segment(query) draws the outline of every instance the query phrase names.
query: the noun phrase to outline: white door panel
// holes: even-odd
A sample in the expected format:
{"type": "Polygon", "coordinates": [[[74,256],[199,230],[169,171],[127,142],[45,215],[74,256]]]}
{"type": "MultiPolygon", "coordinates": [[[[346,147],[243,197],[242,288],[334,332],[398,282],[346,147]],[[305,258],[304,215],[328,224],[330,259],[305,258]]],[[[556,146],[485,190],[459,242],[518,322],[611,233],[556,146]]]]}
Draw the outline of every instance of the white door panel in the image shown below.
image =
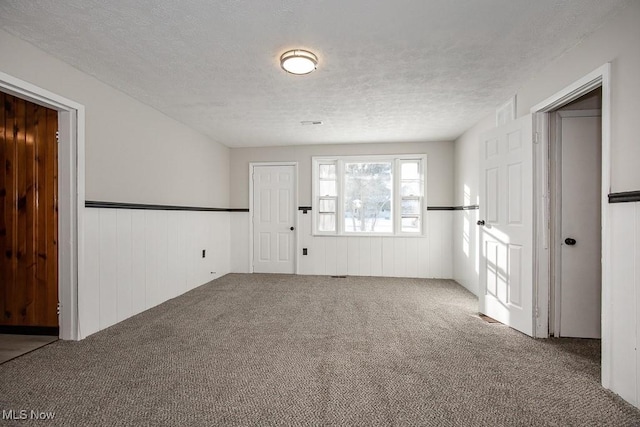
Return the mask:
{"type": "Polygon", "coordinates": [[[253,271],[259,273],[284,273],[291,274],[295,273],[295,223],[294,219],[295,201],[295,166],[259,166],[255,165],[253,169],[253,240],[254,244],[253,265],[253,271]]]}
{"type": "Polygon", "coordinates": [[[532,213],[533,175],[532,118],[528,115],[481,135],[480,172],[480,219],[485,221],[481,227],[480,282],[479,311],[528,335],[533,335],[533,258],[532,213]]]}
{"type": "Polygon", "coordinates": [[[560,244],[560,283],[558,283],[560,294],[559,316],[560,320],[560,337],[600,338],[601,334],[601,203],[600,199],[601,183],[601,117],[561,117],[560,121],[561,169],[561,230],[559,234],[560,244]],[[564,240],[571,237],[576,240],[576,245],[567,245],[564,240]]]}

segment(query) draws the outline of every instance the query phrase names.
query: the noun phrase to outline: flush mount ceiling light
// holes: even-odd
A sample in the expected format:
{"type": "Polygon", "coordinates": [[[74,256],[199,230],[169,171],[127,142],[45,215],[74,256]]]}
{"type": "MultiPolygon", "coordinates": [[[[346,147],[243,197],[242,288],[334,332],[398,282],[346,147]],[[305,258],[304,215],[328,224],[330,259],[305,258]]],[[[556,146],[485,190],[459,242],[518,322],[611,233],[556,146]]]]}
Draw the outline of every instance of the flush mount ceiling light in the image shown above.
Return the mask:
{"type": "Polygon", "coordinates": [[[311,52],[304,50],[297,49],[288,51],[282,54],[280,58],[280,63],[282,68],[289,73],[297,75],[303,75],[308,74],[315,70],[317,66],[318,60],[317,56],[311,52]]]}

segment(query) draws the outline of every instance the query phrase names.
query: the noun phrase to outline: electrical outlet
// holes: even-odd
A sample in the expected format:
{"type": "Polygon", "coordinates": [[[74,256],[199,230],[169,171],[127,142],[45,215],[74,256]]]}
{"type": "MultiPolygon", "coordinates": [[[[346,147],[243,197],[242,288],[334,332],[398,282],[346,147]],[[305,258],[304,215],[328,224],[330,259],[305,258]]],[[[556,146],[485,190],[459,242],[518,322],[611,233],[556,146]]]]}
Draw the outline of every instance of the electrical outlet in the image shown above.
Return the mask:
{"type": "Polygon", "coordinates": [[[303,255],[308,255],[308,250],[307,248],[303,248],[303,255]]]}
{"type": "Polygon", "coordinates": [[[205,258],[206,256],[206,251],[204,248],[202,251],[202,258],[205,258]]]}

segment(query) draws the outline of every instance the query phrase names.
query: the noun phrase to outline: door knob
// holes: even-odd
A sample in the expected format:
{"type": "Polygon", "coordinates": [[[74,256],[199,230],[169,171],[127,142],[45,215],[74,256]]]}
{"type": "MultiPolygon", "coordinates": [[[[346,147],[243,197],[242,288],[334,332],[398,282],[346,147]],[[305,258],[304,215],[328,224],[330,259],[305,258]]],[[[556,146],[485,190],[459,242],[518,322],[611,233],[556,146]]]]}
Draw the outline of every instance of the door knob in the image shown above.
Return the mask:
{"type": "Polygon", "coordinates": [[[289,230],[294,231],[295,228],[293,226],[289,228],[291,229],[289,230]]]}
{"type": "Polygon", "coordinates": [[[485,224],[485,221],[483,220],[478,220],[477,223],[477,225],[482,226],[486,225],[485,224]]]}
{"type": "Polygon", "coordinates": [[[566,238],[564,242],[565,242],[565,244],[572,246],[576,244],[577,243],[575,239],[571,238],[566,238]]]}

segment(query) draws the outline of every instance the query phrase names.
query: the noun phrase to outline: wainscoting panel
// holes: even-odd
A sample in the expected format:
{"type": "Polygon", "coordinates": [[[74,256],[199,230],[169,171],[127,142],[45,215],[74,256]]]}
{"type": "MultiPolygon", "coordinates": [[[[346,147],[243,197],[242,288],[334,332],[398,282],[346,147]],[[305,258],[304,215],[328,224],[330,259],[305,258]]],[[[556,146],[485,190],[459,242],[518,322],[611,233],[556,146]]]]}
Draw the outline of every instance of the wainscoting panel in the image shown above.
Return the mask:
{"type": "Polygon", "coordinates": [[[230,214],[231,235],[232,235],[230,250],[231,256],[231,272],[236,273],[249,273],[249,226],[250,216],[249,212],[235,212],[230,214]]]}
{"type": "Polygon", "coordinates": [[[85,209],[84,219],[85,223],[85,233],[84,237],[85,241],[85,283],[78,283],[78,323],[79,333],[78,340],[102,329],[100,326],[100,212],[96,209],[85,209]]]}
{"type": "Polygon", "coordinates": [[[129,317],[130,313],[134,312],[133,305],[133,301],[134,297],[133,293],[134,285],[133,273],[135,262],[132,255],[133,247],[132,243],[133,239],[132,230],[132,216],[130,211],[120,210],[116,210],[117,233],[116,238],[117,247],[116,252],[116,265],[127,266],[117,269],[117,275],[116,279],[117,287],[116,293],[117,297],[117,301],[116,305],[117,311],[116,321],[119,322],[129,317]]]}
{"type": "MultiPolygon", "coordinates": [[[[312,236],[311,224],[312,210],[306,214],[298,210],[298,274],[309,275],[343,275],[397,277],[453,278],[452,249],[452,222],[455,210],[428,211],[426,215],[426,237],[366,237],[350,236],[346,237],[312,236]],[[308,255],[302,255],[303,248],[307,248],[308,255]]],[[[249,272],[249,229],[250,213],[231,213],[231,271],[239,273],[249,272]]]]}
{"type": "Polygon", "coordinates": [[[427,232],[425,237],[364,237],[350,236],[346,237],[312,236],[311,229],[311,211],[305,215],[302,211],[298,211],[299,227],[299,274],[403,277],[452,278],[452,241],[451,236],[453,211],[428,211],[426,218],[427,232]],[[302,248],[307,248],[308,256],[302,255],[302,248]]]}
{"type": "MultiPolygon", "coordinates": [[[[331,254],[337,254],[337,250],[338,248],[336,239],[329,239],[325,241],[325,274],[333,276],[338,275],[338,256],[331,256],[331,254]]],[[[343,268],[346,269],[346,262],[343,268]]]]}
{"type": "Polygon", "coordinates": [[[99,320],[100,330],[117,323],[117,217],[117,213],[114,209],[109,211],[101,212],[99,216],[99,263],[99,320]]]}
{"type": "MultiPolygon", "coordinates": [[[[145,233],[146,211],[140,210],[123,210],[121,215],[125,218],[130,214],[132,227],[131,238],[132,255],[131,259],[132,281],[131,287],[132,303],[131,313],[138,313],[144,311],[146,306],[146,254],[145,233]],[[132,285],[137,283],[137,286],[132,285]]],[[[100,213],[98,209],[88,209],[84,212],[95,212],[100,213]]],[[[125,313],[124,318],[129,317],[130,313],[125,313]]],[[[123,245],[129,244],[125,239],[123,245]]]]}
{"type": "Polygon", "coordinates": [[[230,272],[230,257],[229,250],[231,246],[230,215],[247,215],[242,213],[183,211],[115,209],[109,208],[86,208],[85,213],[85,283],[81,283],[78,291],[80,338],[85,337],[230,272]]]}
{"type": "MultiPolygon", "coordinates": [[[[634,259],[631,261],[634,268],[634,276],[633,287],[635,291],[635,303],[634,310],[636,323],[635,332],[635,363],[636,367],[635,372],[635,389],[637,394],[640,389],[640,351],[638,351],[638,345],[640,342],[640,315],[638,312],[640,309],[640,285],[640,202],[633,203],[635,210],[635,228],[634,239],[635,243],[634,250],[634,259]]],[[[636,395],[635,407],[640,407],[640,396],[636,395]]]]}
{"type": "MultiPolygon", "coordinates": [[[[346,275],[348,271],[348,247],[345,238],[326,238],[332,243],[326,244],[325,242],[325,247],[333,247],[334,244],[337,250],[333,252],[325,252],[325,257],[324,259],[325,265],[333,263],[333,259],[335,256],[336,270],[336,275],[346,275]]],[[[303,234],[299,236],[301,248],[305,247],[303,243],[323,238],[313,238],[311,235],[311,224],[310,220],[304,221],[306,225],[305,229],[300,228],[302,233],[306,229],[308,234],[303,234]]],[[[312,264],[316,262],[313,253],[310,253],[310,257],[302,256],[302,260],[308,258],[308,262],[312,264]]],[[[301,269],[299,274],[304,274],[307,270],[301,269]]],[[[303,220],[300,220],[300,224],[302,224],[303,220]]],[[[317,263],[322,262],[318,260],[317,263]]]]}
{"type": "Polygon", "coordinates": [[[611,372],[611,389],[636,406],[640,403],[638,392],[640,385],[640,359],[637,349],[640,339],[639,335],[640,319],[638,313],[640,306],[640,273],[639,269],[640,263],[640,203],[610,203],[611,225],[611,304],[616,309],[611,311],[611,358],[610,362],[611,372]]]}
{"type": "Polygon", "coordinates": [[[479,218],[479,209],[473,209],[471,210],[459,210],[453,211],[453,279],[477,296],[479,287],[479,255],[478,251],[479,231],[480,226],[476,224],[479,218]]]}

